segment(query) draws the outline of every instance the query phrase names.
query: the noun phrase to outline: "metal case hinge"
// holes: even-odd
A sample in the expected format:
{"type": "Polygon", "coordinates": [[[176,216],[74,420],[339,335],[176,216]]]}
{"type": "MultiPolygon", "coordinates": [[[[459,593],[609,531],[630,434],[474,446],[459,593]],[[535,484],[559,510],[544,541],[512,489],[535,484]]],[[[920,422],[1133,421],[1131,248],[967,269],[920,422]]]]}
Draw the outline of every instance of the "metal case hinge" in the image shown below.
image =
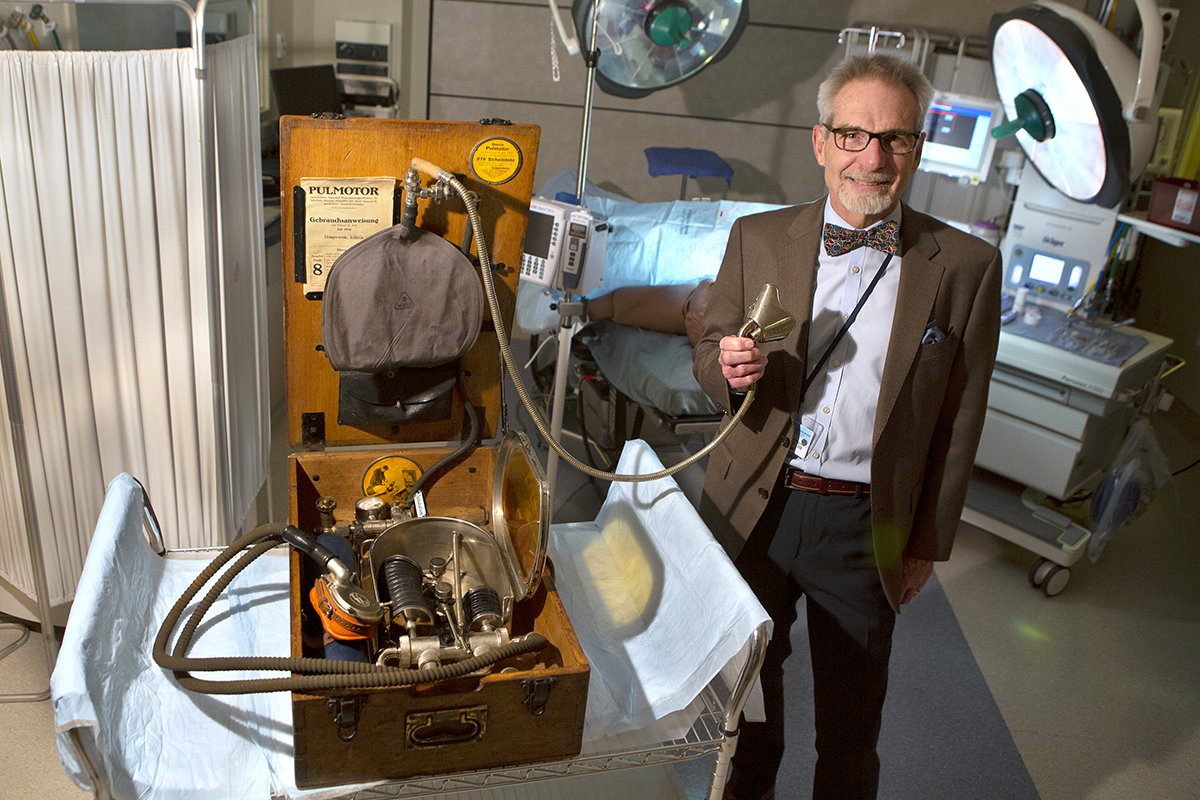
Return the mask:
{"type": "Polygon", "coordinates": [[[362,708],[367,702],[366,697],[345,697],[343,698],[328,698],[327,703],[327,708],[334,719],[339,739],[345,743],[350,743],[357,733],[357,726],[362,708]]]}
{"type": "Polygon", "coordinates": [[[558,677],[544,677],[546,678],[528,679],[520,681],[525,694],[524,702],[531,716],[537,717],[544,714],[551,690],[557,686],[559,682],[558,677]]]}
{"type": "Polygon", "coordinates": [[[325,417],[324,412],[314,412],[312,413],[302,413],[301,418],[301,432],[302,446],[306,449],[314,449],[323,448],[325,444],[325,417]]]}

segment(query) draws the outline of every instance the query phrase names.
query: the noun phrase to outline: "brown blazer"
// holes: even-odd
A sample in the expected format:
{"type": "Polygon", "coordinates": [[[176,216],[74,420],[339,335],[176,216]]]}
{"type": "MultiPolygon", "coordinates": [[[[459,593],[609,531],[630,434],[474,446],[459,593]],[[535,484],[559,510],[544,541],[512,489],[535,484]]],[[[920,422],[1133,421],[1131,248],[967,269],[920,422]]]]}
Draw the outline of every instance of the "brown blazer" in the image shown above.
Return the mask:
{"type": "MultiPolygon", "coordinates": [[[[949,558],[984,420],[988,388],[1000,330],[1001,257],[996,248],[903,205],[902,209],[900,282],[874,426],[871,479],[873,534],[881,581],[891,605],[899,612],[903,552],[929,561],[949,558]],[[946,337],[938,343],[921,344],[928,322],[935,321],[946,337]]],[[[699,512],[727,550],[735,554],[762,514],[791,450],[803,378],[824,209],[824,199],[808,204],[745,217],[734,223],[724,259],[706,308],[703,333],[694,350],[694,373],[702,389],[727,412],[726,425],[740,398],[730,391],[717,360],[721,337],[737,333],[747,309],[765,282],[777,285],[783,305],[797,318],[798,326],[786,339],[761,346],[769,361],[744,421],[711,453],[699,512]]]]}

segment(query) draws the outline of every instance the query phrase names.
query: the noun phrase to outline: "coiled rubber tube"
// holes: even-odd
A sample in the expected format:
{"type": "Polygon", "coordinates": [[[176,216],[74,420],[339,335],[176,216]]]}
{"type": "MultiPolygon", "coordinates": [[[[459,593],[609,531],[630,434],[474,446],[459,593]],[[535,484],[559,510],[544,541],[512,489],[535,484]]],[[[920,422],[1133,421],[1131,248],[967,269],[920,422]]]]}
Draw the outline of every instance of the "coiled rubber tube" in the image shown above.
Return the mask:
{"type": "Polygon", "coordinates": [[[269,523],[245,535],[224,550],[202,571],[174,605],[161,625],[153,647],[153,659],[162,668],[172,670],[183,689],[209,694],[241,694],[283,691],[311,692],[320,690],[401,687],[462,677],[507,658],[540,650],[548,643],[543,635],[533,632],[485,654],[431,669],[412,670],[378,666],[374,664],[310,658],[270,657],[220,657],[192,658],[185,655],[204,615],[235,576],[259,556],[281,543],[283,523],[269,523]],[[200,591],[225,565],[240,554],[238,561],[222,574],[191,615],[172,651],[167,652],[167,644],[186,607],[200,591]],[[193,677],[190,672],[248,671],[288,671],[297,674],[287,677],[224,681],[193,677]]]}

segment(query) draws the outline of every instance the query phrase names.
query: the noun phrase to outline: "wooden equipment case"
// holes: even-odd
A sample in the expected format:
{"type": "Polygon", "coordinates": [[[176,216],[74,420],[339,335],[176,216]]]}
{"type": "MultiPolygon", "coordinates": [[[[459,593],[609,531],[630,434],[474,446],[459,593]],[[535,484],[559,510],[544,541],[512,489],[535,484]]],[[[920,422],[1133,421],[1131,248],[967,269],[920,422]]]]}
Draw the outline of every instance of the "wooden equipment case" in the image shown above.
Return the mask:
{"type": "MultiPolygon", "coordinates": [[[[335,499],[334,521],[340,526],[353,522],[368,468],[382,456],[400,456],[415,463],[422,472],[453,451],[462,434],[467,413],[456,389],[449,419],[366,428],[338,422],[338,377],[321,350],[321,296],[306,292],[297,263],[304,237],[302,179],[393,176],[401,182],[415,156],[453,173],[477,197],[505,329],[510,329],[539,139],[537,126],[366,119],[341,120],[283,117],[280,131],[288,440],[294,452],[289,458],[289,519],[301,530],[317,535],[323,527],[317,498],[335,499]],[[479,156],[495,143],[506,162],[493,172],[479,156]]],[[[500,662],[491,674],[405,688],[338,691],[292,695],[297,786],[301,788],[435,775],[569,757],[580,752],[589,666],[548,574],[531,598],[515,604],[510,629],[514,637],[536,630],[551,642],[543,651],[500,662]]],[[[424,489],[428,514],[464,520],[494,535],[497,524],[493,483],[500,447],[481,445],[441,471],[424,489]]],[[[476,345],[462,359],[467,402],[477,409],[483,441],[495,441],[503,432],[500,352],[487,309],[476,345]]],[[[307,594],[319,573],[313,561],[294,551],[291,564],[292,656],[317,655],[321,629],[307,594]]],[[[470,225],[461,199],[452,195],[443,202],[421,199],[416,224],[461,246],[470,225]]],[[[537,569],[526,542],[514,542],[521,571],[537,569]]],[[[361,569],[364,590],[374,591],[370,566],[361,569]]]]}

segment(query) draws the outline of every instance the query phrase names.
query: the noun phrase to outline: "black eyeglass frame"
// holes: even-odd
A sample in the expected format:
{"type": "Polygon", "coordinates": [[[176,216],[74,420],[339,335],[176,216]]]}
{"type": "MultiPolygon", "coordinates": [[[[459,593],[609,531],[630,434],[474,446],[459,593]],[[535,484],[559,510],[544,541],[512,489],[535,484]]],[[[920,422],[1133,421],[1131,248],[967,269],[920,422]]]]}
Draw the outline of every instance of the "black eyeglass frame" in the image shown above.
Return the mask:
{"type": "Polygon", "coordinates": [[[847,152],[863,152],[870,144],[871,140],[878,139],[883,152],[892,155],[907,155],[916,150],[922,140],[925,131],[890,130],[881,132],[873,132],[852,126],[835,128],[821,123],[823,127],[833,136],[834,143],[837,148],[847,152]],[[884,136],[897,136],[904,135],[912,136],[914,140],[912,147],[904,151],[896,151],[885,141],[884,136]],[[856,150],[843,145],[845,135],[853,132],[865,134],[869,137],[862,147],[856,150]]]}

